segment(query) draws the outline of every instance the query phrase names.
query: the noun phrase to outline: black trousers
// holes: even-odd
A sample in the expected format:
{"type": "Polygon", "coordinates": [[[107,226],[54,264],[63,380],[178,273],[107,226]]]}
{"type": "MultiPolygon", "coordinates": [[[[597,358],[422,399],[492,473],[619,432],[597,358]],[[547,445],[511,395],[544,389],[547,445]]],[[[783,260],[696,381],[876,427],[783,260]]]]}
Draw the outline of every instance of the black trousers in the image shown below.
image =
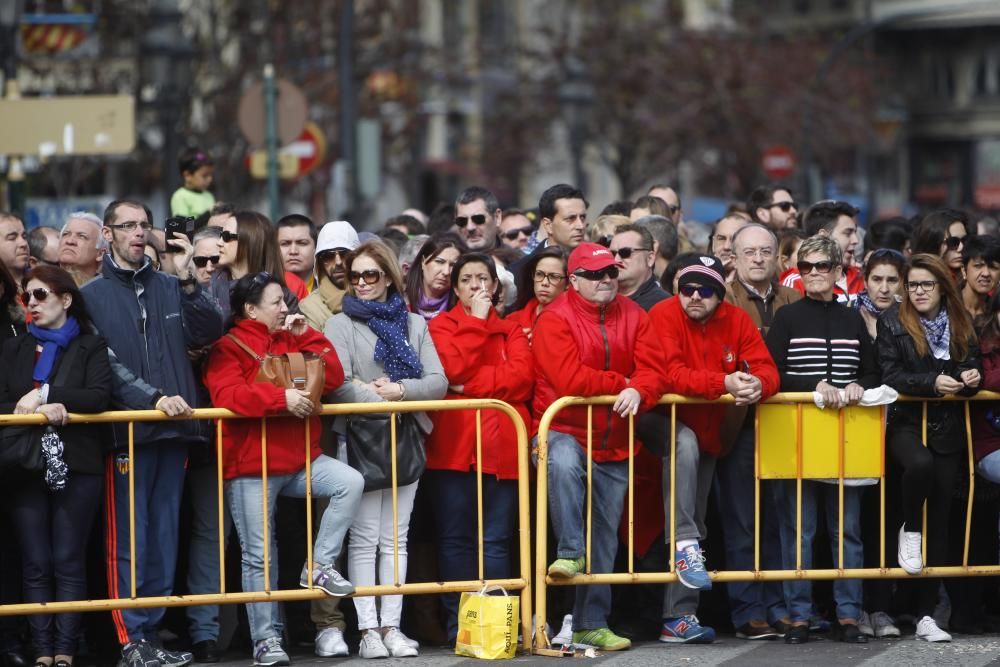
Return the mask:
{"type": "MultiPolygon", "coordinates": [[[[86,564],[84,556],[92,525],[101,501],[104,476],[71,472],[66,487],[58,492],[50,492],[39,474],[34,474],[19,483],[12,499],[12,514],[21,554],[24,597],[25,602],[70,601],[87,599],[86,564]]],[[[65,613],[56,615],[32,615],[28,617],[35,656],[75,655],[81,626],[81,613],[65,613]]]]}

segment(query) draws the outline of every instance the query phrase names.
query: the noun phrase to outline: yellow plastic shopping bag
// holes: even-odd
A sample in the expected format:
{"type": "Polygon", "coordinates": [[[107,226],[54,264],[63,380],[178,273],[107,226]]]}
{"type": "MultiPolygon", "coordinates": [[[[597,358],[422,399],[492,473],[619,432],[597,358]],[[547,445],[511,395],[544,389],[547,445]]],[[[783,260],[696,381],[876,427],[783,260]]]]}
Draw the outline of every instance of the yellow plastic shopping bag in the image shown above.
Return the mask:
{"type": "Polygon", "coordinates": [[[516,650],[518,637],[519,598],[510,596],[503,588],[490,586],[477,593],[463,592],[459,607],[458,632],[455,653],[458,655],[483,659],[499,659],[514,658],[516,650]],[[489,590],[501,590],[502,596],[489,595],[489,590]]]}

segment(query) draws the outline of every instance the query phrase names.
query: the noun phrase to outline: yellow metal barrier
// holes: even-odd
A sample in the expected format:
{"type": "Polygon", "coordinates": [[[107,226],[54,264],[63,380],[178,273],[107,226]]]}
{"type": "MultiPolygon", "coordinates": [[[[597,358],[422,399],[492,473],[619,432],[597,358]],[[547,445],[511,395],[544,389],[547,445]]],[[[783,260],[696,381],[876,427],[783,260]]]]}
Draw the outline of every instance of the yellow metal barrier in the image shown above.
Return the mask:
{"type": "MultiPolygon", "coordinates": [[[[451,593],[480,590],[486,584],[496,585],[512,591],[520,591],[521,629],[524,650],[530,650],[531,632],[531,586],[528,437],[526,426],[517,411],[505,402],[493,399],[465,399],[461,400],[417,401],[323,405],[321,415],[348,415],[470,410],[476,410],[477,461],[478,580],[413,583],[399,584],[399,561],[398,544],[394,541],[394,583],[358,588],[353,596],[373,596],[407,594],[451,593]],[[483,524],[484,516],[481,463],[482,459],[482,433],[481,418],[483,410],[495,410],[507,416],[515,427],[518,445],[518,529],[520,576],[499,580],[484,580],[483,524]]],[[[0,606],[0,616],[46,613],[101,611],[130,608],[182,606],[323,599],[327,596],[317,588],[270,591],[267,492],[267,418],[261,418],[261,437],[264,533],[264,591],[231,593],[225,591],[225,551],[222,465],[217,465],[220,593],[139,598],[136,594],[134,520],[134,466],[130,466],[129,483],[130,558],[132,587],[129,598],[4,605],[0,606]]],[[[128,460],[135,461],[134,423],[193,419],[197,420],[216,419],[216,461],[222,461],[222,419],[249,419],[225,409],[195,409],[190,417],[169,417],[157,410],[135,411],[112,411],[96,414],[70,414],[68,423],[128,423],[128,460]]],[[[313,551],[310,429],[306,421],[305,440],[307,562],[311,572],[313,564],[313,551]]],[[[393,521],[398,536],[398,503],[395,460],[396,448],[395,420],[391,420],[393,521]]],[[[46,424],[46,418],[41,414],[24,415],[0,414],[0,426],[46,424]]]]}
{"type": "MultiPolygon", "coordinates": [[[[914,577],[898,567],[885,567],[885,425],[888,406],[862,407],[853,405],[841,410],[820,410],[814,406],[812,392],[780,393],[758,406],[755,422],[754,571],[715,571],[708,573],[714,582],[765,581],[801,579],[816,580],[914,577]],[[796,479],[796,570],[760,570],[760,481],[764,479],[796,479]],[[837,482],[839,492],[837,569],[801,569],[802,480],[826,478],[837,482]],[[880,488],[880,539],[878,568],[843,568],[844,479],[878,477],[880,488]]],[[[547,608],[547,587],[604,584],[677,583],[672,557],[667,572],[634,572],[634,475],[633,456],[628,456],[627,573],[591,573],[592,474],[593,405],[613,405],[616,396],[564,397],[553,402],[540,419],[536,452],[537,460],[535,627],[544,627],[547,608]],[[585,509],[586,571],[567,580],[548,577],[548,433],[557,414],[568,407],[583,405],[588,407],[587,458],[587,499],[585,509]]],[[[925,566],[918,577],[958,576],[987,576],[1000,574],[1000,565],[968,566],[968,557],[975,474],[968,400],[1000,400],[1000,393],[981,392],[972,398],[942,397],[933,399],[899,396],[899,402],[923,402],[922,437],[926,446],[927,401],[965,401],[969,488],[962,566],[925,566]]],[[[676,542],[676,466],[677,404],[732,404],[734,399],[727,395],[715,401],[667,394],[657,404],[670,406],[670,520],[668,530],[669,554],[673,554],[676,542]]],[[[629,416],[629,451],[634,451],[635,417],[629,416]]],[[[535,648],[546,648],[549,643],[544,633],[536,634],[535,648]]],[[[926,504],[923,532],[926,536],[926,504]]],[[[925,564],[927,539],[923,543],[925,564]]]]}

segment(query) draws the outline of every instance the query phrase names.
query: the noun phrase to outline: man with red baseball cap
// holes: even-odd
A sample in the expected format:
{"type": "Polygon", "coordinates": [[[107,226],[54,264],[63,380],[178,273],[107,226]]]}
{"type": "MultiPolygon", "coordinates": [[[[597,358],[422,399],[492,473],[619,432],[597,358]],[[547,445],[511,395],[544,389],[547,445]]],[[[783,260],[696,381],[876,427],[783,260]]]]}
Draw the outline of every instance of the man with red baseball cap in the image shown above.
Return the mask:
{"type": "MultiPolygon", "coordinates": [[[[539,317],[532,338],[537,370],[533,407],[535,432],[542,413],[560,396],[618,395],[613,407],[594,407],[592,427],[592,478],[593,508],[590,572],[599,574],[612,571],[618,543],[617,533],[628,483],[629,427],[627,417],[654,406],[662,392],[663,354],[644,309],[618,293],[618,270],[614,255],[604,246],[584,242],[575,247],[568,260],[570,288],[550,304],[539,317]]],[[[585,405],[561,410],[553,421],[548,436],[549,509],[557,542],[557,558],[548,569],[549,576],[569,579],[584,571],[586,564],[584,506],[587,483],[587,452],[588,412],[585,405]]],[[[611,602],[609,585],[587,585],[577,589],[573,617],[573,644],[617,651],[631,647],[630,641],[613,633],[606,624],[611,602]]]]}

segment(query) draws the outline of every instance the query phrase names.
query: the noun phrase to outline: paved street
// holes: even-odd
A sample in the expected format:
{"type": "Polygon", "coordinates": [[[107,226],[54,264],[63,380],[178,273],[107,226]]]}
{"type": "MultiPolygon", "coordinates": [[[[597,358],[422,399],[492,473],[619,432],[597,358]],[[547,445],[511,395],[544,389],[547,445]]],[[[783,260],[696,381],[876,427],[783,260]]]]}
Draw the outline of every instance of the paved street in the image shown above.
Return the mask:
{"type": "MultiPolygon", "coordinates": [[[[737,667],[790,667],[804,665],[812,667],[841,667],[847,665],[859,665],[885,667],[914,667],[922,665],[939,665],[973,667],[1000,665],[1000,635],[957,636],[951,644],[929,644],[908,638],[892,641],[880,641],[861,646],[850,646],[833,641],[817,640],[801,646],[788,646],[781,642],[747,642],[723,635],[715,644],[706,646],[669,646],[654,642],[641,643],[630,651],[614,654],[604,654],[592,661],[594,665],[638,667],[646,665],[679,665],[697,667],[711,667],[722,665],[737,667]]],[[[478,661],[458,657],[446,649],[422,649],[420,657],[391,661],[409,667],[425,665],[442,666],[484,664],[478,661]]],[[[293,655],[294,665],[344,665],[373,664],[359,659],[356,655],[341,659],[323,659],[307,654],[293,655]]],[[[554,664],[559,659],[525,656],[513,660],[519,664],[554,664]]],[[[247,655],[220,664],[227,666],[243,666],[253,664],[247,655]]],[[[236,652],[230,652],[229,658],[237,658],[236,652]]],[[[374,664],[388,664],[383,660],[374,664]]]]}

